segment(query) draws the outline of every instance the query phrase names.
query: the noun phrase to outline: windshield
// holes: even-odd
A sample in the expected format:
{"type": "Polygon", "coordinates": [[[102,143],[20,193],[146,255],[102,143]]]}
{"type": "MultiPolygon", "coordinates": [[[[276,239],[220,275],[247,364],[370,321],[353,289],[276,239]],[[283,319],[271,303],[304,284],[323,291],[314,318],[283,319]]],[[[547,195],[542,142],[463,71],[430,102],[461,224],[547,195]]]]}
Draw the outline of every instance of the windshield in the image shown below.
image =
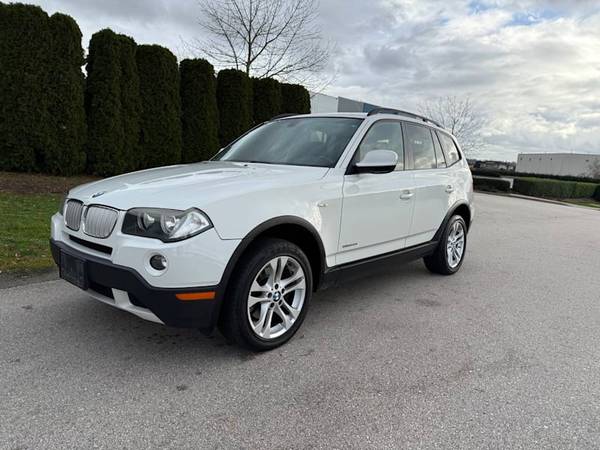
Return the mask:
{"type": "Polygon", "coordinates": [[[323,117],[305,117],[279,120],[266,123],[245,135],[215,156],[212,160],[276,164],[327,167],[334,167],[346,146],[364,119],[323,117]]]}

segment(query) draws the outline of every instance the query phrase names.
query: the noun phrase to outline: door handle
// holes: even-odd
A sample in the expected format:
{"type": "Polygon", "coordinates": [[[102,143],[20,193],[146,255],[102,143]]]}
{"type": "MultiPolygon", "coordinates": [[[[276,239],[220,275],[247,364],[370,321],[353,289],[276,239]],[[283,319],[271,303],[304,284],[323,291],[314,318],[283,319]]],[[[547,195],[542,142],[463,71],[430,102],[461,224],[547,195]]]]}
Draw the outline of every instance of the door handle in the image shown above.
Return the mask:
{"type": "Polygon", "coordinates": [[[452,193],[454,191],[454,187],[451,185],[447,185],[445,191],[448,193],[452,193]]]}
{"type": "Polygon", "coordinates": [[[408,190],[405,191],[404,190],[400,196],[400,199],[404,200],[408,200],[412,198],[414,194],[414,193],[408,190]]]}

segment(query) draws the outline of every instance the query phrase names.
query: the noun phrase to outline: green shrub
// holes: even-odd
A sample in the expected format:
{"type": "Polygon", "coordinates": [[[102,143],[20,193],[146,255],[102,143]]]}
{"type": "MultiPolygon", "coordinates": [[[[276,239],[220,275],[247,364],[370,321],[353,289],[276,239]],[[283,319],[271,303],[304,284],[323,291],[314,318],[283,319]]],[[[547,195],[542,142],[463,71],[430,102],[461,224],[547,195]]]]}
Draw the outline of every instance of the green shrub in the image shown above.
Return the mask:
{"type": "Polygon", "coordinates": [[[280,83],[276,80],[271,78],[252,78],[253,94],[254,124],[259,124],[269,120],[280,113],[282,108],[282,92],[280,83]]]}
{"type": "Polygon", "coordinates": [[[498,178],[489,178],[473,177],[474,188],[481,191],[488,191],[497,192],[495,191],[504,192],[509,192],[511,188],[509,180],[498,178]]]}
{"type": "Polygon", "coordinates": [[[593,183],[587,183],[538,178],[515,178],[513,186],[513,191],[524,195],[555,198],[589,198],[593,196],[596,189],[597,185],[593,183]]]}
{"type": "Polygon", "coordinates": [[[40,7],[20,4],[0,4],[0,170],[29,171],[38,170],[43,162],[43,154],[50,141],[49,132],[48,98],[46,91],[50,65],[51,51],[51,35],[48,15],[40,7]]]}
{"type": "Polygon", "coordinates": [[[207,61],[203,59],[186,59],[180,63],[182,122],[182,161],[188,163],[206,160],[212,157],[219,149],[219,140],[218,135],[219,125],[216,95],[216,81],[213,66],[207,61]]]}
{"type": "Polygon", "coordinates": [[[140,84],[140,95],[142,108],[139,150],[143,168],[175,164],[181,162],[181,115],[179,73],[176,57],[166,48],[156,45],[140,45],[137,49],[136,58],[140,84]]]}
{"type": "Polygon", "coordinates": [[[237,138],[251,128],[253,111],[252,104],[252,89],[251,82],[247,75],[241,71],[233,69],[226,69],[220,71],[217,78],[217,101],[219,112],[219,138],[221,146],[225,146],[237,138]]]}
{"type": "Polygon", "coordinates": [[[142,109],[140,93],[140,80],[136,61],[137,45],[133,39],[124,35],[118,35],[118,46],[120,73],[119,83],[120,85],[121,121],[123,132],[123,148],[122,152],[123,164],[121,171],[129,171],[143,167],[143,160],[140,158],[138,144],[141,128],[141,113],[142,109]]]}
{"type": "Polygon", "coordinates": [[[600,183],[596,188],[593,197],[595,200],[600,202],[600,183]]]}
{"type": "Polygon", "coordinates": [[[281,83],[282,101],[282,107],[280,112],[284,113],[307,114],[311,112],[310,95],[307,89],[300,85],[296,84],[281,83]]]}
{"type": "Polygon", "coordinates": [[[124,155],[124,134],[121,101],[121,76],[119,36],[110,30],[106,29],[96,33],[91,37],[86,69],[87,73],[87,79],[85,95],[85,103],[88,134],[86,147],[88,171],[98,175],[110,175],[122,172],[127,166],[124,155]]]}
{"type": "Polygon", "coordinates": [[[49,79],[46,89],[48,97],[49,125],[49,140],[43,155],[43,165],[42,170],[47,173],[59,175],[72,175],[83,172],[85,165],[85,152],[83,147],[85,142],[86,132],[84,102],[84,77],[81,67],[84,63],[83,50],[81,46],[81,32],[76,22],[69,16],[57,13],[50,17],[50,25],[52,40],[51,62],[52,66],[48,72],[49,79]]]}
{"type": "Polygon", "coordinates": [[[496,171],[485,169],[470,169],[473,176],[495,177],[500,178],[498,177],[506,176],[496,171]]]}

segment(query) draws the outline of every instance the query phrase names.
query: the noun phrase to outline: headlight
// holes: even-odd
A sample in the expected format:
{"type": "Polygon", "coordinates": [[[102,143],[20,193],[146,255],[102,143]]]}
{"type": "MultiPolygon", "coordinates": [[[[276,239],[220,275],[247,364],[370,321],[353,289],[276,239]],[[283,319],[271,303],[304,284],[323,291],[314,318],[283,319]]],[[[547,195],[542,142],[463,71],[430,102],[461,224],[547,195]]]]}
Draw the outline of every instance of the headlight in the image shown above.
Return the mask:
{"type": "Polygon", "coordinates": [[[165,209],[135,208],[128,211],[125,216],[122,229],[122,233],[133,235],[159,239],[165,242],[171,242],[186,239],[210,229],[213,225],[208,217],[198,209],[192,208],[185,211],[165,209]]]}

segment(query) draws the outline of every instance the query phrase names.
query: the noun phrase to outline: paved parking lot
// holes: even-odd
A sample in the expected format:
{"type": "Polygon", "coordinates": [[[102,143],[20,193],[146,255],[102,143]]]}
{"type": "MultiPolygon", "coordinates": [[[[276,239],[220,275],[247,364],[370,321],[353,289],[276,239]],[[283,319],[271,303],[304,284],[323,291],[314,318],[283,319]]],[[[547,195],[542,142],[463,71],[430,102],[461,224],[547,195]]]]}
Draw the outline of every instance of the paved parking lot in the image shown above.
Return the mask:
{"type": "Polygon", "coordinates": [[[454,277],[431,276],[419,261],[381,275],[317,294],[302,329],[288,345],[267,354],[252,354],[227,345],[219,335],[209,339],[192,330],[173,329],[146,322],[96,302],[59,280],[0,290],[0,448],[104,447],[241,448],[353,448],[513,447],[598,448],[600,444],[600,212],[512,198],[477,195],[478,217],[469,238],[468,256],[461,271],[454,277]]]}

